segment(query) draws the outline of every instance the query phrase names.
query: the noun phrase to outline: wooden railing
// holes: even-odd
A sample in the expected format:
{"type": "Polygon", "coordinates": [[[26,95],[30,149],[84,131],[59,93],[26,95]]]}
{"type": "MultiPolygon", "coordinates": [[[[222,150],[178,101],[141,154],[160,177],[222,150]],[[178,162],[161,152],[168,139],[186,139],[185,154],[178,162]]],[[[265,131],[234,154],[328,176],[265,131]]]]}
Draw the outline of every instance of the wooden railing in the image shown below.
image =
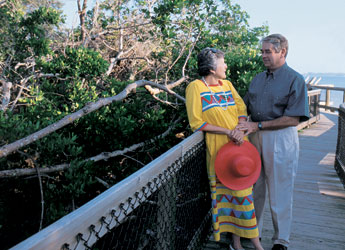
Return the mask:
{"type": "MultiPolygon", "coordinates": [[[[39,232],[13,247],[11,250],[21,250],[25,249],[36,250],[59,249],[90,249],[110,233],[112,240],[109,242],[125,242],[127,239],[114,230],[124,224],[134,225],[129,227],[135,230],[133,238],[128,231],[124,230],[132,245],[128,247],[121,243],[122,249],[151,249],[143,246],[154,239],[155,249],[193,249],[197,247],[210,231],[211,221],[211,203],[209,199],[207,175],[205,169],[205,161],[204,134],[199,131],[190,136],[150,163],[73,212],[67,215],[39,232]],[[177,237],[175,227],[184,232],[183,239],[177,237]],[[144,225],[141,213],[152,220],[144,225]],[[186,217],[177,225],[172,219],[186,217]],[[146,208],[136,216],[135,211],[140,207],[146,208]],[[188,247],[175,247],[187,242],[188,247]],[[194,194],[192,195],[186,192],[186,186],[194,194]],[[133,247],[134,241],[138,242],[138,247],[133,247]],[[186,199],[185,203],[180,204],[182,199],[186,199]],[[189,209],[179,208],[186,205],[189,209]],[[136,225],[135,218],[140,218],[136,225]],[[178,238],[172,241],[173,236],[178,238]],[[191,220],[197,218],[197,222],[191,220]],[[140,239],[134,237],[139,235],[140,239]]],[[[94,249],[110,249],[109,247],[98,247],[94,249]]]]}
{"type": "Polygon", "coordinates": [[[320,118],[319,104],[320,98],[321,90],[309,90],[308,93],[308,97],[309,109],[310,119],[304,122],[299,123],[299,124],[297,127],[298,130],[302,129],[309,126],[314,123],[318,121],[320,118]]]}
{"type": "Polygon", "coordinates": [[[331,98],[330,91],[342,91],[343,93],[343,103],[345,103],[345,88],[339,87],[335,87],[332,85],[324,85],[308,84],[308,87],[311,88],[322,89],[326,90],[325,103],[325,105],[318,104],[320,108],[324,108],[326,110],[331,110],[332,112],[340,110],[339,109],[339,107],[335,107],[330,105],[331,103],[331,98]]]}

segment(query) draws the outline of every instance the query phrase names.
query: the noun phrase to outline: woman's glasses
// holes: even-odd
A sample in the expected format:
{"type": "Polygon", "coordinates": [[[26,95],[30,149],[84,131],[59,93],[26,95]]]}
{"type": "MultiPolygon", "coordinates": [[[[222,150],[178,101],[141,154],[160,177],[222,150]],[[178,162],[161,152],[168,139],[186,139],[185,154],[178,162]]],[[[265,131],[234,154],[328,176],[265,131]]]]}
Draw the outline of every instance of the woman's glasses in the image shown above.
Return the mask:
{"type": "Polygon", "coordinates": [[[219,51],[217,49],[213,48],[206,48],[213,53],[217,53],[219,51]]]}

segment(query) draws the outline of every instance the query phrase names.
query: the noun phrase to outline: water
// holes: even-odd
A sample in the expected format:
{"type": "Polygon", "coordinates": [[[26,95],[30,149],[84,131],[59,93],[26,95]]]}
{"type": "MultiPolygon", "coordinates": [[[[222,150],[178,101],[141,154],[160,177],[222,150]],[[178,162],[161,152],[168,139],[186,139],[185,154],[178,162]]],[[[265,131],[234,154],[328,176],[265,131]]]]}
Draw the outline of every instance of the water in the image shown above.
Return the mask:
{"type": "MultiPolygon", "coordinates": [[[[309,77],[309,81],[315,76],[317,79],[321,77],[321,79],[318,83],[318,85],[334,85],[334,87],[341,87],[345,88],[345,74],[337,74],[317,73],[309,73],[302,75],[306,78],[308,75],[309,77]]],[[[343,103],[343,91],[330,91],[330,94],[331,106],[338,107],[339,107],[339,105],[343,103]]],[[[325,98],[326,90],[321,90],[321,95],[320,97],[321,101],[325,101],[325,98]]]]}

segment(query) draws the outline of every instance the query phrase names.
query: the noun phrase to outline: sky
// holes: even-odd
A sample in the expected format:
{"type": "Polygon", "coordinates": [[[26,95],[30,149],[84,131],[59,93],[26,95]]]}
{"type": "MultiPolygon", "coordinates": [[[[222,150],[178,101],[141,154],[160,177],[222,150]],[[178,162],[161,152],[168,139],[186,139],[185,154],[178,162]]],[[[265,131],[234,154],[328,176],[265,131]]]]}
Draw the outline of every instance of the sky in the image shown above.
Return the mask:
{"type": "Polygon", "coordinates": [[[290,0],[286,1],[272,0],[236,0],[232,2],[240,5],[250,16],[249,21],[250,27],[256,27],[264,24],[268,25],[270,34],[279,33],[285,36],[289,42],[289,52],[287,58],[287,64],[302,74],[313,72],[316,73],[345,73],[345,0],[290,0]]]}
{"type": "MultiPolygon", "coordinates": [[[[286,1],[276,0],[233,0],[232,3],[236,3],[240,5],[242,9],[248,13],[250,17],[248,20],[251,28],[267,24],[269,28],[270,33],[279,33],[285,36],[289,42],[289,51],[287,59],[287,64],[302,74],[313,73],[345,73],[345,0],[290,0],[286,1]]],[[[65,0],[64,12],[67,16],[67,22],[71,24],[75,27],[79,24],[77,16],[77,9],[76,0],[65,0]]],[[[96,0],[88,0],[89,7],[93,6],[96,0]]]]}

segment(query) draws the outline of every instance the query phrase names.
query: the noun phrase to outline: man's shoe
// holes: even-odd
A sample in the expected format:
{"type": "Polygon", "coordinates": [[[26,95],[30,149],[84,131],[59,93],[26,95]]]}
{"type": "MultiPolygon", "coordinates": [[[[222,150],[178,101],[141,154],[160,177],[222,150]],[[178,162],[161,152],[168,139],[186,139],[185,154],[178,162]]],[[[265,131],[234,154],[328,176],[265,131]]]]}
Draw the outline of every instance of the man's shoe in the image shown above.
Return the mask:
{"type": "Polygon", "coordinates": [[[274,244],[274,247],[273,245],[272,250],[287,250],[287,247],[283,245],[279,244],[274,244]]]}

